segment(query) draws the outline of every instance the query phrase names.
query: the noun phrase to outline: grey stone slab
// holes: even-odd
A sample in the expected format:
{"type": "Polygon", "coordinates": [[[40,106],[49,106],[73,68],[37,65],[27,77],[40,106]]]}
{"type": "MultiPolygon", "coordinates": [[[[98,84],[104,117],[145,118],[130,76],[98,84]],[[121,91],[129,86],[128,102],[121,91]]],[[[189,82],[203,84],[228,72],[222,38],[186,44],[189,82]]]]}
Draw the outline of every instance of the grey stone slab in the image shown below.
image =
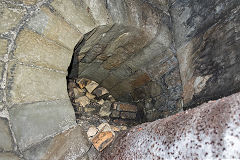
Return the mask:
{"type": "Polygon", "coordinates": [[[90,144],[87,138],[87,136],[80,126],[76,126],[78,127],[72,128],[60,134],[41,143],[33,146],[24,152],[24,158],[28,160],[38,160],[42,159],[47,160],[57,160],[59,159],[74,160],[81,157],[89,150],[90,146],[90,144]]]}
{"type": "Polygon", "coordinates": [[[75,125],[75,117],[73,108],[69,100],[59,100],[55,101],[45,102],[40,102],[29,104],[14,105],[9,111],[10,117],[10,121],[20,150],[23,150],[32,145],[39,142],[45,138],[51,136],[69,128],[75,125]]]}
{"type": "Polygon", "coordinates": [[[13,148],[13,142],[12,137],[8,124],[7,120],[3,119],[0,118],[0,150],[7,151],[11,151],[13,148]]]}
{"type": "Polygon", "coordinates": [[[108,76],[109,72],[108,70],[104,69],[101,65],[101,63],[91,63],[80,75],[79,77],[83,78],[87,78],[95,81],[99,83],[102,81],[108,76]]]}
{"type": "Polygon", "coordinates": [[[16,154],[10,153],[0,153],[0,160],[20,160],[20,158],[15,155],[16,154]]]}

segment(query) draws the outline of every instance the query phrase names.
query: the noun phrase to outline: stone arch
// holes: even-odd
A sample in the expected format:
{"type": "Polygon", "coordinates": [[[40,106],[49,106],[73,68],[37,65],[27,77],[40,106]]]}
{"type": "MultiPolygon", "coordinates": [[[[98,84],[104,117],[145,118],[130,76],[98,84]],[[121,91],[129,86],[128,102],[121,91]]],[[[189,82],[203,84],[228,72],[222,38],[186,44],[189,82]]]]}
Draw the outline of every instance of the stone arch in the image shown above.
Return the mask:
{"type": "MultiPolygon", "coordinates": [[[[159,82],[166,86],[163,93],[167,98],[167,106],[171,107],[180,106],[179,101],[181,93],[181,82],[179,78],[178,64],[175,53],[175,46],[177,51],[184,91],[183,97],[186,103],[191,101],[197,97],[211,99],[216,92],[218,97],[239,91],[239,74],[232,75],[238,70],[239,56],[234,54],[238,52],[238,22],[237,13],[239,13],[239,2],[234,0],[229,4],[224,2],[225,9],[210,1],[205,5],[199,2],[192,3],[205,11],[200,14],[196,7],[187,7],[188,1],[175,2],[166,0],[160,1],[151,0],[147,1],[141,0],[126,1],[110,0],[13,0],[2,0],[0,4],[1,10],[1,21],[6,22],[0,24],[0,39],[1,43],[0,62],[1,79],[0,100],[0,124],[6,131],[6,141],[0,144],[1,156],[16,154],[27,157],[27,152],[40,143],[44,143],[52,137],[76,125],[73,110],[67,95],[66,82],[67,69],[72,57],[72,52],[79,39],[84,38],[98,29],[105,25],[122,25],[132,28],[141,29],[150,37],[139,53],[124,61],[119,68],[119,73],[126,71],[130,68],[130,72],[135,71],[137,77],[127,78],[122,78],[123,86],[119,88],[122,93],[125,84],[137,84],[137,87],[125,92],[129,95],[124,100],[130,99],[129,94],[139,96],[136,100],[142,99],[145,95],[145,88],[151,82],[159,82]],[[201,68],[202,64],[209,58],[204,58],[206,53],[214,53],[209,47],[225,46],[226,43],[234,46],[231,54],[236,61],[229,60],[223,63],[218,63],[218,59],[214,59],[216,66],[212,66],[212,61],[207,61],[210,68],[201,68]],[[235,25],[226,20],[225,13],[227,13],[235,25]],[[143,61],[144,65],[133,60],[135,56],[143,61]],[[217,84],[212,91],[207,88],[213,84],[217,84]],[[204,51],[199,57],[195,57],[199,50],[204,51]],[[148,84],[138,86],[142,79],[148,84]],[[221,82],[229,80],[228,86],[221,82]],[[206,18],[209,13],[213,13],[210,18],[206,18]],[[174,45],[172,35],[173,35],[177,46],[174,45]],[[216,43],[223,39],[224,43],[216,43]],[[229,35],[224,36],[225,30],[229,35]],[[228,93],[223,93],[226,88],[228,93]],[[216,25],[218,21],[221,26],[216,25]],[[5,143],[7,147],[1,145],[5,143]]],[[[161,101],[151,97],[153,101],[147,105],[161,101]]],[[[218,52],[221,57],[225,52],[218,52]]],[[[155,84],[149,85],[154,88],[155,84]]],[[[85,76],[90,76],[90,72],[85,76]]]]}
{"type": "MultiPolygon", "coordinates": [[[[167,52],[172,53],[170,49],[171,41],[171,34],[167,24],[163,24],[169,20],[169,16],[165,12],[167,7],[167,3],[158,4],[158,8],[153,7],[151,3],[144,2],[136,0],[132,2],[112,1],[105,2],[100,0],[94,1],[90,1],[84,0],[80,1],[74,0],[71,1],[65,0],[44,1],[21,0],[17,1],[5,1],[1,2],[6,23],[6,26],[2,26],[1,35],[2,41],[8,40],[8,49],[7,46],[1,63],[4,69],[2,85],[3,91],[2,111],[9,112],[9,116],[6,117],[9,121],[14,138],[14,143],[21,153],[25,152],[31,146],[41,142],[42,140],[55,135],[75,125],[75,119],[73,110],[68,98],[67,92],[66,81],[67,70],[72,57],[72,51],[81,37],[84,39],[91,34],[105,25],[110,26],[121,26],[116,28],[125,30],[122,34],[129,32],[132,36],[127,36],[121,42],[130,38],[131,45],[128,52],[140,52],[139,45],[143,48],[147,46],[138,56],[144,60],[140,63],[136,62],[135,66],[132,66],[131,71],[136,74],[131,75],[131,84],[136,85],[134,89],[142,86],[142,79],[144,84],[150,81],[150,76],[146,74],[143,70],[138,70],[142,63],[148,63],[153,57],[157,55],[160,48],[153,48],[159,45],[167,52]],[[162,40],[162,36],[168,36],[162,40]],[[148,55],[152,58],[147,59],[148,55]]],[[[126,65],[118,69],[118,73],[123,71],[134,61],[125,56],[126,65]]],[[[115,63],[112,58],[108,68],[116,69],[115,63]]],[[[123,75],[123,85],[130,75],[123,75]]],[[[116,31],[120,36],[121,31],[116,31]]],[[[91,76],[89,71],[86,76],[91,76]]],[[[124,91],[122,87],[120,92],[124,91]]],[[[119,81],[111,81],[115,83],[119,81]]]]}

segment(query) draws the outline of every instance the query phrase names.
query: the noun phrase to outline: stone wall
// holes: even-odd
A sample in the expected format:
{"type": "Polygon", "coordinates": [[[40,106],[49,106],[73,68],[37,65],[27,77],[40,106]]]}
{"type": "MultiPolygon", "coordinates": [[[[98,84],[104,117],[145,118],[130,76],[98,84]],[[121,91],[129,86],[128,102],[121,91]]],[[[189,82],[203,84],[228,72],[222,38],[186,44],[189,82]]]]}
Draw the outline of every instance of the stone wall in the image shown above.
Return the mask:
{"type": "Polygon", "coordinates": [[[95,81],[110,91],[114,98],[120,101],[133,103],[138,105],[139,109],[143,111],[145,121],[151,121],[174,114],[182,109],[181,100],[182,90],[177,58],[174,49],[173,37],[170,29],[171,21],[168,11],[168,7],[167,3],[163,1],[157,5],[152,3],[136,0],[132,2],[127,2],[107,1],[108,9],[113,18],[113,24],[109,25],[102,25],[94,29],[90,32],[84,35],[83,39],[81,39],[75,49],[69,78],[87,78],[95,81]],[[119,15],[116,16],[116,11],[119,15]]]}
{"type": "Polygon", "coordinates": [[[231,0],[227,1],[221,0],[200,1],[196,0],[178,1],[171,0],[171,13],[174,25],[173,29],[178,59],[180,66],[180,70],[183,87],[183,96],[185,108],[193,107],[206,101],[212,99],[217,99],[240,91],[240,78],[239,80],[240,72],[239,68],[240,62],[239,44],[240,22],[239,14],[240,10],[239,6],[240,2],[237,0],[231,0]]]}
{"type": "Polygon", "coordinates": [[[77,126],[73,131],[68,129],[76,125],[74,112],[67,93],[66,77],[68,73],[68,68],[73,57],[73,66],[77,64],[72,76],[86,77],[96,81],[106,88],[110,85],[109,89],[114,96],[125,101],[135,102],[138,106],[143,108],[146,115],[146,120],[154,120],[174,113],[182,109],[181,95],[183,86],[183,98],[186,105],[194,105],[208,99],[230,94],[239,90],[239,54],[239,0],[233,0],[225,1],[221,0],[204,2],[195,0],[185,1],[149,0],[134,0],[128,1],[110,0],[0,0],[0,84],[0,159],[53,159],[85,157],[92,157],[84,153],[92,150],[82,131],[77,126]],[[83,135],[79,137],[81,145],[74,143],[74,139],[64,139],[65,135],[83,135]],[[65,147],[60,145],[59,141],[73,147],[65,147]],[[61,150],[61,154],[56,155],[55,150],[61,150]],[[229,57],[224,58],[227,52],[229,57]],[[105,45],[110,42],[109,47],[105,45]]]}

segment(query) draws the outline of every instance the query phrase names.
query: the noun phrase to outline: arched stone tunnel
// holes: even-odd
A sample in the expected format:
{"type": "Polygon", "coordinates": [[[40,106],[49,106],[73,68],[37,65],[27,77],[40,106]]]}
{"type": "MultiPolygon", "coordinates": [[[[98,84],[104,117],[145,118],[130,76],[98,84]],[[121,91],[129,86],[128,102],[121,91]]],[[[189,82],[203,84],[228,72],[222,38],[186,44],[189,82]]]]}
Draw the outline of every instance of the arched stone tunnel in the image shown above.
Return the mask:
{"type": "MultiPolygon", "coordinates": [[[[239,0],[219,1],[181,0],[126,0],[122,1],[114,0],[0,0],[0,69],[1,73],[0,104],[0,159],[82,159],[86,158],[95,159],[91,146],[81,128],[76,125],[74,111],[68,96],[66,78],[87,78],[97,82],[109,90],[117,100],[136,104],[139,108],[144,108],[147,121],[151,121],[178,113],[184,109],[188,111],[167,118],[138,126],[119,136],[112,146],[103,151],[100,159],[177,159],[212,158],[217,156],[224,158],[240,158],[240,154],[236,147],[240,143],[239,132],[239,94],[216,102],[212,102],[189,111],[187,110],[210,100],[215,100],[239,92],[240,74],[239,39],[240,24],[239,13],[240,7],[239,0]],[[218,135],[224,133],[226,138],[219,136],[216,141],[223,139],[219,144],[223,145],[226,151],[222,154],[219,148],[214,144],[210,142],[214,149],[199,149],[187,151],[191,144],[183,149],[179,149],[181,145],[185,145],[186,134],[194,138],[195,130],[194,125],[205,124],[207,129],[218,128],[219,124],[212,117],[227,124],[231,130],[228,134],[226,127],[220,127],[218,135]],[[169,144],[179,145],[179,148],[164,148],[157,149],[149,142],[157,143],[157,146],[169,144]],[[174,141],[174,130],[179,130],[183,137],[174,141]],[[159,138],[156,133],[160,133],[163,139],[159,138]],[[168,139],[165,144],[164,135],[168,139]],[[234,136],[235,144],[231,144],[234,136]],[[167,149],[174,149],[167,153],[167,149]],[[208,122],[204,117],[210,118],[208,122]],[[206,156],[205,150],[209,151],[206,156]],[[174,152],[179,155],[170,154],[174,152]]],[[[196,136],[191,142],[197,140],[199,145],[204,146],[196,136]]],[[[210,131],[206,137],[213,138],[210,131]]],[[[206,132],[200,134],[203,138],[206,132]]]]}

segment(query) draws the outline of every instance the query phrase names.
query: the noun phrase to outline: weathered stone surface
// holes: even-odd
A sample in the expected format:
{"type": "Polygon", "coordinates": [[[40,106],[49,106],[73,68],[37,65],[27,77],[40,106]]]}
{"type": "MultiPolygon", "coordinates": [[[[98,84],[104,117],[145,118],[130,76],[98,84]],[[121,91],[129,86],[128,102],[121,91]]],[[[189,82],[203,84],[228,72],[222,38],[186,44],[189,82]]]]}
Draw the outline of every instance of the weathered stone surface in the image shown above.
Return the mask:
{"type": "Polygon", "coordinates": [[[134,119],[132,120],[136,119],[136,113],[126,112],[121,112],[120,115],[121,118],[124,119],[134,119]]]}
{"type": "Polygon", "coordinates": [[[83,1],[69,0],[54,0],[51,4],[66,20],[68,22],[72,24],[77,27],[80,32],[84,34],[90,31],[95,27],[95,23],[92,17],[91,16],[90,10],[88,9],[86,5],[83,1]],[[69,9],[66,9],[67,8],[69,9]]]}
{"type": "Polygon", "coordinates": [[[86,133],[84,133],[80,126],[76,126],[78,127],[72,128],[58,135],[32,147],[24,152],[24,156],[27,160],[52,159],[74,159],[74,160],[79,158],[81,159],[83,155],[87,152],[90,147],[90,144],[87,139],[86,133]]]}
{"type": "Polygon", "coordinates": [[[41,101],[61,99],[68,99],[66,80],[66,78],[65,74],[60,73],[43,69],[36,68],[22,65],[18,64],[12,62],[9,66],[8,75],[8,98],[10,102],[15,103],[21,103],[41,101]]]}
{"type": "Polygon", "coordinates": [[[53,140],[48,148],[48,152],[47,153],[43,158],[44,159],[75,159],[80,158],[88,151],[90,147],[90,143],[88,142],[86,133],[84,132],[80,126],[78,126],[76,127],[71,129],[62,133],[62,134],[56,136],[53,140]]]}
{"type": "Polygon", "coordinates": [[[0,153],[0,160],[20,160],[20,158],[16,155],[13,153],[0,153]]]}
{"type": "Polygon", "coordinates": [[[191,110],[186,111],[167,118],[144,124],[134,127],[125,133],[121,134],[114,142],[112,146],[105,149],[102,153],[100,159],[137,159],[233,159],[240,159],[240,153],[239,148],[240,140],[239,136],[240,126],[239,122],[240,120],[239,113],[240,115],[240,93],[215,101],[211,101],[191,110]]]}
{"type": "Polygon", "coordinates": [[[52,41],[46,39],[40,35],[31,31],[27,29],[26,29],[22,31],[21,31],[16,41],[16,46],[17,46],[16,50],[14,54],[18,60],[27,64],[31,64],[49,68],[57,70],[65,71],[66,72],[71,60],[72,55],[71,51],[63,47],[52,41]]]}
{"type": "Polygon", "coordinates": [[[109,101],[105,101],[101,108],[99,112],[99,115],[102,117],[109,117],[109,116],[111,113],[110,109],[111,111],[111,102],[109,101]]]}
{"type": "Polygon", "coordinates": [[[109,70],[104,69],[101,65],[101,63],[97,63],[93,62],[94,63],[89,64],[80,75],[78,76],[82,78],[83,77],[93,80],[97,82],[100,82],[106,78],[109,74],[109,70]],[[96,71],[97,69],[97,73],[96,71]]]}
{"type": "Polygon", "coordinates": [[[106,7],[103,1],[99,0],[84,0],[84,1],[88,6],[93,17],[97,25],[105,25],[111,23],[112,23],[112,21],[111,16],[110,16],[106,7]]]}
{"type": "Polygon", "coordinates": [[[9,128],[9,124],[8,124],[7,120],[3,119],[0,119],[0,150],[6,151],[10,151],[13,150],[13,141],[11,133],[9,128]]]}
{"type": "Polygon", "coordinates": [[[79,88],[73,88],[74,97],[77,99],[78,98],[85,95],[84,90],[79,88]]]}
{"type": "Polygon", "coordinates": [[[93,95],[94,94],[98,97],[102,96],[108,93],[109,93],[105,88],[101,87],[98,88],[93,91],[93,95]]]}
{"type": "Polygon", "coordinates": [[[104,68],[109,70],[114,69],[116,68],[126,60],[127,60],[127,58],[136,53],[141,49],[147,44],[149,39],[148,35],[146,35],[146,33],[140,30],[136,31],[130,31],[121,35],[111,43],[111,45],[106,49],[108,53],[113,55],[110,57],[105,61],[104,60],[103,66],[104,68]]]}
{"type": "Polygon", "coordinates": [[[108,131],[104,132],[99,132],[92,140],[94,146],[98,151],[102,151],[105,148],[112,142],[114,137],[112,132],[108,131]]]}
{"type": "Polygon", "coordinates": [[[184,103],[186,108],[193,107],[210,99],[216,99],[220,97],[229,95],[240,91],[239,84],[239,42],[237,37],[239,37],[239,13],[240,9],[239,7],[240,3],[236,0],[226,1],[221,0],[219,1],[213,1],[203,2],[197,1],[189,5],[185,5],[190,1],[179,1],[173,4],[171,10],[173,18],[178,59],[180,68],[181,77],[183,85],[183,93],[184,103]]]}
{"type": "Polygon", "coordinates": [[[34,5],[39,1],[41,0],[21,0],[24,4],[29,5],[34,5]]]}
{"type": "Polygon", "coordinates": [[[89,104],[90,104],[90,99],[89,101],[88,97],[84,96],[80,97],[76,99],[75,98],[75,103],[79,103],[80,105],[84,107],[89,104]]]}
{"type": "Polygon", "coordinates": [[[61,17],[56,15],[56,13],[51,11],[46,7],[42,7],[39,13],[32,18],[31,19],[28,23],[28,27],[33,30],[45,36],[49,39],[53,40],[59,43],[63,46],[65,46],[72,50],[80,39],[81,39],[81,33],[75,28],[74,28],[69,24],[61,17]]]}
{"type": "Polygon", "coordinates": [[[93,126],[89,128],[87,132],[88,137],[92,137],[96,135],[98,131],[98,129],[94,126],[93,126]]]}
{"type": "Polygon", "coordinates": [[[93,93],[92,92],[99,84],[93,81],[91,82],[85,87],[89,93],[93,93]]]}
{"type": "Polygon", "coordinates": [[[0,58],[3,58],[6,53],[7,55],[8,49],[8,41],[5,39],[0,39],[0,58]]]}
{"type": "Polygon", "coordinates": [[[102,151],[105,148],[113,141],[115,134],[112,130],[111,126],[107,123],[103,123],[99,125],[98,128],[99,131],[97,135],[93,137],[93,139],[91,140],[94,146],[98,151],[102,151]]]}
{"type": "Polygon", "coordinates": [[[87,98],[91,100],[95,98],[95,97],[97,97],[92,94],[88,92],[87,91],[86,96],[89,97],[87,98]]]}
{"type": "Polygon", "coordinates": [[[12,6],[8,5],[6,5],[1,2],[0,5],[0,10],[1,14],[0,21],[1,21],[0,28],[0,33],[6,32],[15,27],[20,21],[23,17],[25,13],[25,10],[24,10],[20,8],[16,8],[12,6]]]}
{"type": "MultiPolygon", "coordinates": [[[[0,84],[2,84],[3,81],[3,74],[5,69],[4,69],[4,63],[0,62],[0,77],[2,78],[0,79],[0,84]]],[[[0,102],[2,100],[3,97],[2,96],[0,97],[0,102]]],[[[0,94],[0,95],[2,95],[0,94]]],[[[2,89],[2,88],[1,89],[2,89]]]]}
{"type": "Polygon", "coordinates": [[[38,102],[30,104],[14,105],[9,111],[10,117],[10,121],[20,150],[23,150],[32,145],[39,142],[43,139],[56,134],[71,127],[76,124],[75,119],[74,112],[71,104],[69,100],[59,100],[55,101],[43,102],[38,102]]]}
{"type": "Polygon", "coordinates": [[[79,80],[78,79],[76,83],[78,84],[81,89],[82,89],[91,82],[89,79],[83,78],[79,80]]]}
{"type": "Polygon", "coordinates": [[[116,105],[117,105],[116,108],[118,111],[135,112],[137,112],[137,106],[125,103],[124,103],[117,102],[113,104],[116,105]]]}
{"type": "Polygon", "coordinates": [[[116,110],[112,110],[111,115],[109,115],[113,118],[119,118],[120,116],[120,112],[116,110]]]}

